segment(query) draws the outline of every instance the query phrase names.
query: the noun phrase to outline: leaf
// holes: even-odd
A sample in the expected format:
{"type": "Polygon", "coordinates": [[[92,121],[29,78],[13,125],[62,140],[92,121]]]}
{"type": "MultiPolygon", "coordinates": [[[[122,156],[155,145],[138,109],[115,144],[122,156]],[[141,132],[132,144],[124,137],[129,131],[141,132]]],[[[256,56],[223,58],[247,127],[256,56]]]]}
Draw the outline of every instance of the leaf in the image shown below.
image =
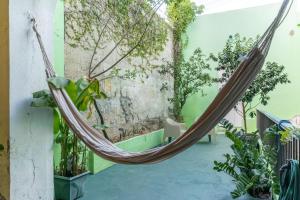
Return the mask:
{"type": "Polygon", "coordinates": [[[78,89],[77,88],[78,92],[79,93],[80,93],[86,88],[87,88],[90,83],[89,82],[89,81],[83,78],[80,78],[77,82],[76,80],[76,85],[78,89]]]}
{"type": "Polygon", "coordinates": [[[52,96],[49,90],[41,90],[33,93],[33,98],[38,98],[52,96]]]}
{"type": "Polygon", "coordinates": [[[41,90],[43,91],[40,91],[33,93],[33,98],[31,103],[31,107],[48,107],[52,108],[56,107],[55,101],[54,100],[52,96],[52,94],[45,90],[41,90]]]}
{"type": "Polygon", "coordinates": [[[75,103],[77,98],[78,92],[78,90],[76,85],[71,79],[68,84],[64,87],[66,91],[71,99],[73,103],[75,103]]]}
{"type": "Polygon", "coordinates": [[[61,121],[60,118],[60,114],[58,110],[59,109],[53,109],[53,116],[54,114],[53,119],[53,124],[54,134],[55,134],[59,133],[60,129],[60,125],[61,121]]]}
{"type": "Polygon", "coordinates": [[[86,111],[88,108],[88,106],[92,100],[91,97],[87,96],[85,96],[77,106],[78,110],[82,111],[86,111]]]}
{"type": "Polygon", "coordinates": [[[84,111],[86,111],[89,105],[94,99],[107,98],[106,94],[104,92],[100,91],[99,81],[97,80],[93,80],[87,87],[83,89],[81,93],[79,94],[77,99],[76,102],[76,106],[79,110],[84,111]]]}
{"type": "Polygon", "coordinates": [[[57,89],[61,89],[66,87],[70,82],[70,80],[63,77],[53,77],[48,79],[48,83],[57,89]]]}
{"type": "Polygon", "coordinates": [[[55,138],[55,143],[60,144],[62,142],[63,138],[60,134],[55,138]]]}

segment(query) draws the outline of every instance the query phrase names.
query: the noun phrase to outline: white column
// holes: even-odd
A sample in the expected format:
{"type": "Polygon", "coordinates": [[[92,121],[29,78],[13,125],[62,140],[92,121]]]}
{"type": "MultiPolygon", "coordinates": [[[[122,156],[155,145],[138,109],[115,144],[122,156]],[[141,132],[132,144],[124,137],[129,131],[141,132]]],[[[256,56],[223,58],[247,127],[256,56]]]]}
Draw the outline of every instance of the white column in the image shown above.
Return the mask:
{"type": "Polygon", "coordinates": [[[32,93],[36,91],[47,88],[42,57],[35,37],[32,31],[30,22],[28,18],[29,13],[37,18],[38,25],[44,40],[47,49],[52,59],[53,33],[53,23],[56,0],[28,0],[24,1],[16,0],[10,0],[9,9],[10,64],[10,163],[11,183],[10,192],[11,200],[53,200],[53,153],[52,149],[53,143],[52,118],[52,110],[44,109],[30,108],[32,93]]]}

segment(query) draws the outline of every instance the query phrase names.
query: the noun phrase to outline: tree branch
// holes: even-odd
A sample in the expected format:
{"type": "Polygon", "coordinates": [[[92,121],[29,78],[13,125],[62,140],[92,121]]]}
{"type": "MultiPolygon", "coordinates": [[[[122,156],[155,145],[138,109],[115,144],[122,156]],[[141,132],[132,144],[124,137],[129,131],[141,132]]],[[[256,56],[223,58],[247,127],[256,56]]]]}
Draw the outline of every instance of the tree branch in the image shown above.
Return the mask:
{"type": "Polygon", "coordinates": [[[99,37],[97,41],[92,55],[89,66],[89,72],[88,76],[90,79],[92,71],[91,70],[93,61],[96,54],[97,50],[98,47],[102,36],[105,30],[108,25],[108,24],[112,17],[110,16],[101,32],[99,35],[99,37]]]}
{"type": "Polygon", "coordinates": [[[150,18],[143,33],[142,34],[136,45],[135,45],[125,54],[112,65],[108,68],[101,72],[91,77],[94,78],[95,78],[111,70],[112,69],[118,64],[126,57],[136,49],[140,44],[144,38],[145,35],[150,25],[152,20],[155,15],[155,14],[162,4],[164,2],[162,1],[153,13],[150,18]]]}
{"type": "MultiPolygon", "coordinates": [[[[96,100],[94,100],[94,106],[98,115],[99,116],[101,125],[105,125],[104,119],[98,106],[96,100]]],[[[111,139],[108,137],[107,131],[106,133],[105,129],[101,129],[105,138],[109,140],[111,139]]]]}
{"type": "MultiPolygon", "coordinates": [[[[107,59],[114,51],[121,43],[127,35],[128,34],[123,34],[121,38],[109,52],[95,65],[92,69],[90,73],[92,73],[107,59]]],[[[137,20],[133,25],[133,28],[142,20],[141,19],[137,20]]],[[[141,7],[134,13],[134,17],[132,18],[135,18],[137,14],[141,9],[141,7]]],[[[100,19],[100,17],[99,16],[95,14],[98,19],[99,21],[100,19]]],[[[111,31],[113,31],[112,29],[111,31]]]]}

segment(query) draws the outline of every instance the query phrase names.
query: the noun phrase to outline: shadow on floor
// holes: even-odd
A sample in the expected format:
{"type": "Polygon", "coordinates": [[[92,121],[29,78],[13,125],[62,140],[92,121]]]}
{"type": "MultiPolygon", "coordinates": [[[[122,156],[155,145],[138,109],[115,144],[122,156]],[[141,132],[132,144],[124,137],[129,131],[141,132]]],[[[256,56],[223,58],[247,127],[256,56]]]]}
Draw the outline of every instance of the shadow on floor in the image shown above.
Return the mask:
{"type": "Polygon", "coordinates": [[[216,144],[202,143],[197,144],[186,151],[172,158],[161,163],[149,165],[116,165],[104,171],[89,177],[86,184],[85,196],[79,200],[231,200],[230,192],[235,188],[230,177],[223,173],[218,173],[212,169],[214,160],[223,160],[222,155],[227,152],[230,152],[230,142],[222,135],[218,135],[216,144]]]}

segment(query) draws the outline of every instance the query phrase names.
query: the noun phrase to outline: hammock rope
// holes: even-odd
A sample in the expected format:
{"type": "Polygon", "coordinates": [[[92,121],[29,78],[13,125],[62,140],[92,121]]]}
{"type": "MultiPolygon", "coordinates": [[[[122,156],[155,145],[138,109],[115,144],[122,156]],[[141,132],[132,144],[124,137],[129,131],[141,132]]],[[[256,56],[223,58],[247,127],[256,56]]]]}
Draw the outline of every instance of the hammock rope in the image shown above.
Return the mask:
{"type": "MultiPolygon", "coordinates": [[[[212,128],[216,126],[223,117],[235,106],[261,69],[269,50],[274,34],[276,30],[285,17],[284,15],[290,0],[284,0],[280,9],[274,20],[257,42],[251,51],[247,54],[246,59],[242,61],[237,69],[212,102],[202,115],[184,134],[172,142],[164,146],[155,148],[141,152],[129,152],[119,148],[109,141],[100,133],[88,124],[74,105],[64,89],[57,89],[48,84],[50,90],[63,117],[70,128],[76,136],[80,139],[95,153],[103,158],[117,163],[128,164],[134,164],[155,163],[169,158],[185,150],[197,142],[209,132],[212,128]]],[[[33,29],[36,35],[42,54],[46,70],[46,77],[56,77],[54,69],[48,57],[36,24],[33,18],[33,29]]]]}

